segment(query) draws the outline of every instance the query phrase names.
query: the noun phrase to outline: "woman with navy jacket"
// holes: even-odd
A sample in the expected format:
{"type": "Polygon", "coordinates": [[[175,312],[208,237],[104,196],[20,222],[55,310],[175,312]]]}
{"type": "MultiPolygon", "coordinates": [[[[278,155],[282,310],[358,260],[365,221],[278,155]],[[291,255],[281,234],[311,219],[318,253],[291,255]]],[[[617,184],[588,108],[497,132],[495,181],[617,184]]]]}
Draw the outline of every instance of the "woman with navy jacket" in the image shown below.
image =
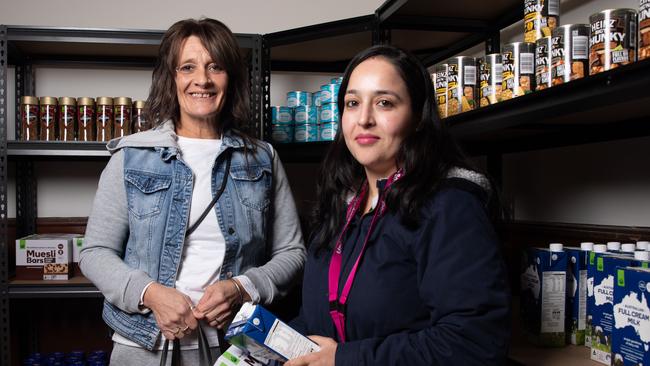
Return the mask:
{"type": "Polygon", "coordinates": [[[496,365],[505,363],[509,340],[509,291],[499,243],[489,218],[491,190],[487,178],[471,169],[437,115],[432,84],[427,71],[415,57],[391,46],[375,46],[360,53],[350,63],[345,73],[338,98],[342,126],[325,159],[318,188],[314,233],[309,248],[303,283],[303,302],[300,315],[292,324],[298,331],[311,336],[321,347],[320,351],[291,360],[285,365],[496,365]]]}

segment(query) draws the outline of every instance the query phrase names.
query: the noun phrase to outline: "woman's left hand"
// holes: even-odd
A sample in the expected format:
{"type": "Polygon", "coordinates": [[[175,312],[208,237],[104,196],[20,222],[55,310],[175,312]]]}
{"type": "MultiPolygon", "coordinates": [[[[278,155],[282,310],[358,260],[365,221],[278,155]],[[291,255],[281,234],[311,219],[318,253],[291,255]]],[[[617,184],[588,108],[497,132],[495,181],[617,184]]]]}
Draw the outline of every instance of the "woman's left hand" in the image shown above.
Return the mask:
{"type": "Polygon", "coordinates": [[[229,280],[219,281],[207,287],[203,295],[196,306],[193,311],[194,315],[197,319],[206,319],[210,326],[216,327],[220,329],[224,329],[226,325],[230,323],[236,312],[238,306],[241,305],[241,298],[238,289],[234,283],[234,278],[229,280]]]}
{"type": "Polygon", "coordinates": [[[283,366],[335,366],[335,356],[338,343],[332,338],[317,336],[309,336],[309,338],[315,342],[321,347],[320,351],[311,353],[288,361],[283,366]]]}

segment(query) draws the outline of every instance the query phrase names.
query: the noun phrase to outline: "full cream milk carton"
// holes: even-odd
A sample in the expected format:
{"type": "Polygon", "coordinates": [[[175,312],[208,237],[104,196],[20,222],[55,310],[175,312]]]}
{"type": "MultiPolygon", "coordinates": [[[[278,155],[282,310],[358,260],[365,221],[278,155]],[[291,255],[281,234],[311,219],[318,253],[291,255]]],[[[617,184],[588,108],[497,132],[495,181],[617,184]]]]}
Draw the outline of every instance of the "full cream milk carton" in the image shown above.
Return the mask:
{"type": "Polygon", "coordinates": [[[72,240],[69,238],[47,234],[34,234],[16,240],[16,279],[64,280],[70,279],[70,266],[72,258],[72,240]]]}
{"type": "Polygon", "coordinates": [[[247,352],[256,360],[268,364],[272,361],[284,362],[290,359],[321,350],[318,345],[286,324],[260,305],[254,305],[250,303],[244,303],[234,318],[226,333],[225,338],[232,344],[247,352]]]}
{"type": "Polygon", "coordinates": [[[614,303],[613,307],[614,325],[612,332],[612,350],[613,366],[640,365],[650,365],[650,269],[626,267],[617,269],[616,281],[614,289],[614,303]]]}
{"type": "Polygon", "coordinates": [[[548,248],[528,248],[524,253],[521,277],[521,314],[524,331],[532,342],[539,345],[557,347],[565,345],[566,282],[567,262],[567,256],[561,243],[553,243],[548,248]]]}
{"type": "Polygon", "coordinates": [[[213,366],[264,366],[279,365],[281,364],[274,361],[272,364],[266,364],[255,359],[251,357],[248,353],[241,349],[235,346],[230,346],[217,360],[213,366]]]}
{"type": "Polygon", "coordinates": [[[597,258],[607,252],[607,246],[604,244],[595,244],[592,251],[589,252],[587,266],[587,292],[586,315],[587,316],[585,334],[585,347],[591,347],[592,316],[593,296],[593,278],[596,271],[596,266],[597,258]]]}
{"type": "Polygon", "coordinates": [[[583,345],[585,340],[586,318],[587,288],[587,274],[588,252],[580,248],[566,247],[564,249],[567,254],[567,302],[566,331],[568,343],[576,345],[583,345]]]}
{"type": "Polygon", "coordinates": [[[592,313],[591,328],[591,349],[590,356],[592,360],[602,363],[606,365],[611,365],[612,339],[612,331],[614,324],[613,306],[614,296],[614,280],[617,274],[617,268],[632,266],[635,258],[626,255],[614,254],[604,254],[596,257],[596,269],[593,280],[593,297],[588,300],[592,302],[590,309],[592,313]]]}

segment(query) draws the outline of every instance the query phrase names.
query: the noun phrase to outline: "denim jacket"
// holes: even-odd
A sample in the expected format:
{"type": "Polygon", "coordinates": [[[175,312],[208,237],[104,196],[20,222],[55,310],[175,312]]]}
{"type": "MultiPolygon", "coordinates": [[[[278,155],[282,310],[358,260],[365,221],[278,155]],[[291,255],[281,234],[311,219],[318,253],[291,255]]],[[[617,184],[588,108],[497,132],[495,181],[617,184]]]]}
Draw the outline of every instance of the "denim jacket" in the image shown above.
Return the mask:
{"type": "MultiPolygon", "coordinates": [[[[167,122],[156,129],[111,141],[107,146],[113,155],[102,175],[86,232],[86,246],[81,254],[80,264],[84,273],[102,292],[106,298],[102,316],[107,324],[118,333],[148,349],[155,347],[160,331],[152,314],[142,309],[138,303],[144,286],[153,281],[173,288],[182,256],[185,233],[188,223],[193,184],[193,174],[180,155],[172,122],[167,122]]],[[[285,293],[304,264],[305,252],[294,202],[282,167],[270,146],[258,141],[255,155],[241,138],[227,131],[222,138],[222,145],[213,166],[212,177],[213,194],[219,189],[225,172],[227,149],[231,152],[231,167],[225,191],[214,207],[218,222],[226,242],[226,249],[219,279],[245,274],[257,288],[263,303],[270,303],[274,297],[285,293]],[[244,154],[245,147],[249,153],[248,160],[244,154]]]]}

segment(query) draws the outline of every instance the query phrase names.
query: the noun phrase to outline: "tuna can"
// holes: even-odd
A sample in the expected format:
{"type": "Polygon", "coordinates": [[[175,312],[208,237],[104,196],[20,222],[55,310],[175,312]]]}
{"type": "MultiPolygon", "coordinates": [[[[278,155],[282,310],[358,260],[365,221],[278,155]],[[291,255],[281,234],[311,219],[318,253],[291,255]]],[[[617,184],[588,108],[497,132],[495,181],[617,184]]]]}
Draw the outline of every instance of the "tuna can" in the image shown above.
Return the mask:
{"type": "Polygon", "coordinates": [[[462,56],[448,59],[448,74],[447,78],[448,90],[448,116],[475,109],[476,105],[475,99],[477,84],[477,76],[476,59],[472,57],[462,56]]]}
{"type": "Polygon", "coordinates": [[[552,86],[552,76],[551,72],[552,60],[551,52],[552,46],[552,36],[540,38],[536,42],[535,68],[536,82],[536,90],[541,90],[549,88],[552,86]]]}
{"type": "Polygon", "coordinates": [[[306,123],[299,124],[295,124],[294,137],[295,142],[314,142],[318,141],[318,124],[306,123]]]}
{"type": "Polygon", "coordinates": [[[447,74],[448,64],[440,64],[435,66],[434,79],[434,84],[436,100],[436,104],[438,108],[439,118],[446,118],[448,114],[447,107],[448,107],[447,100],[447,74]]]}
{"type": "Polygon", "coordinates": [[[271,109],[272,113],[271,114],[272,118],[271,119],[271,123],[275,124],[276,123],[284,123],[284,124],[293,122],[293,108],[285,106],[272,106],[271,109]]]}
{"type": "Polygon", "coordinates": [[[317,107],[309,105],[305,105],[303,106],[299,106],[294,108],[294,118],[295,124],[305,123],[316,124],[318,123],[317,111],[317,107]]]}
{"type": "Polygon", "coordinates": [[[560,8],[560,0],[524,0],[524,26],[525,30],[524,41],[530,43],[534,43],[540,38],[552,35],[552,30],[556,28],[559,24],[560,8]]]}
{"type": "Polygon", "coordinates": [[[624,65],[634,62],[636,58],[637,12],[632,9],[608,9],[594,14],[589,17],[591,30],[589,44],[590,49],[589,56],[589,65],[590,75],[592,75],[624,65]]]}
{"type": "Polygon", "coordinates": [[[102,141],[106,142],[112,139],[113,117],[113,98],[109,97],[97,97],[96,128],[96,137],[97,141],[102,141]]]}
{"type": "Polygon", "coordinates": [[[312,101],[311,93],[303,91],[291,91],[287,93],[287,106],[291,107],[295,107],[305,105],[310,105],[312,101]]]}
{"type": "Polygon", "coordinates": [[[584,77],[587,73],[588,67],[588,56],[590,28],[588,24],[571,24],[558,27],[553,31],[552,42],[552,80],[553,85],[557,85],[584,77]]]}
{"type": "Polygon", "coordinates": [[[37,97],[31,96],[24,96],[20,98],[21,133],[20,136],[21,140],[28,141],[38,140],[39,136],[38,132],[39,122],[39,101],[37,97]]]}
{"type": "Polygon", "coordinates": [[[132,133],[135,133],[143,131],[147,129],[147,125],[146,121],[144,117],[144,110],[146,103],[144,100],[133,100],[132,119],[132,133]]]}
{"type": "Polygon", "coordinates": [[[320,107],[322,104],[321,93],[320,89],[319,91],[313,92],[312,95],[312,105],[318,107],[320,107]]]}
{"type": "Polygon", "coordinates": [[[78,130],[77,141],[95,141],[95,100],[92,98],[86,97],[82,97],[78,99],[77,107],[78,109],[78,130]]]}
{"type": "Polygon", "coordinates": [[[130,134],[132,102],[131,98],[127,97],[118,97],[114,99],[114,137],[122,137],[126,135],[130,134]]]}
{"type": "Polygon", "coordinates": [[[293,123],[272,123],[272,130],[271,137],[273,142],[280,143],[290,143],[293,141],[294,133],[294,127],[293,123]]]}
{"type": "Polygon", "coordinates": [[[318,121],[321,123],[335,122],[339,122],[339,112],[337,103],[327,103],[322,105],[319,112],[319,116],[318,121]]]}
{"type": "Polygon", "coordinates": [[[489,54],[479,59],[479,75],[480,81],[479,90],[480,98],[479,105],[482,107],[497,103],[500,99],[502,84],[502,59],[501,54],[489,54]]]}
{"type": "Polygon", "coordinates": [[[76,119],[76,99],[69,97],[61,97],[59,100],[59,115],[58,132],[59,140],[64,141],[75,141],[77,124],[76,119]]]}
{"type": "Polygon", "coordinates": [[[319,129],[319,140],[322,141],[332,141],[335,139],[338,128],[338,123],[334,122],[327,122],[329,123],[324,123],[320,124],[319,129]]]}
{"type": "Polygon", "coordinates": [[[56,119],[58,105],[57,98],[53,97],[41,97],[39,101],[40,101],[40,109],[39,107],[40,115],[39,119],[40,129],[40,140],[45,141],[52,141],[56,140],[56,127],[57,117],[56,119]]]}
{"type": "Polygon", "coordinates": [[[332,103],[337,101],[340,85],[341,84],[336,83],[330,84],[322,85],[320,89],[321,93],[321,104],[332,103]]]}
{"type": "Polygon", "coordinates": [[[502,54],[503,74],[501,100],[507,100],[530,93],[534,90],[535,76],[534,59],[535,47],[535,43],[518,42],[504,45],[502,54]]]}
{"type": "Polygon", "coordinates": [[[639,29],[639,54],[638,59],[641,60],[648,58],[650,58],[650,0],[640,0],[640,5],[638,17],[639,29]]]}

